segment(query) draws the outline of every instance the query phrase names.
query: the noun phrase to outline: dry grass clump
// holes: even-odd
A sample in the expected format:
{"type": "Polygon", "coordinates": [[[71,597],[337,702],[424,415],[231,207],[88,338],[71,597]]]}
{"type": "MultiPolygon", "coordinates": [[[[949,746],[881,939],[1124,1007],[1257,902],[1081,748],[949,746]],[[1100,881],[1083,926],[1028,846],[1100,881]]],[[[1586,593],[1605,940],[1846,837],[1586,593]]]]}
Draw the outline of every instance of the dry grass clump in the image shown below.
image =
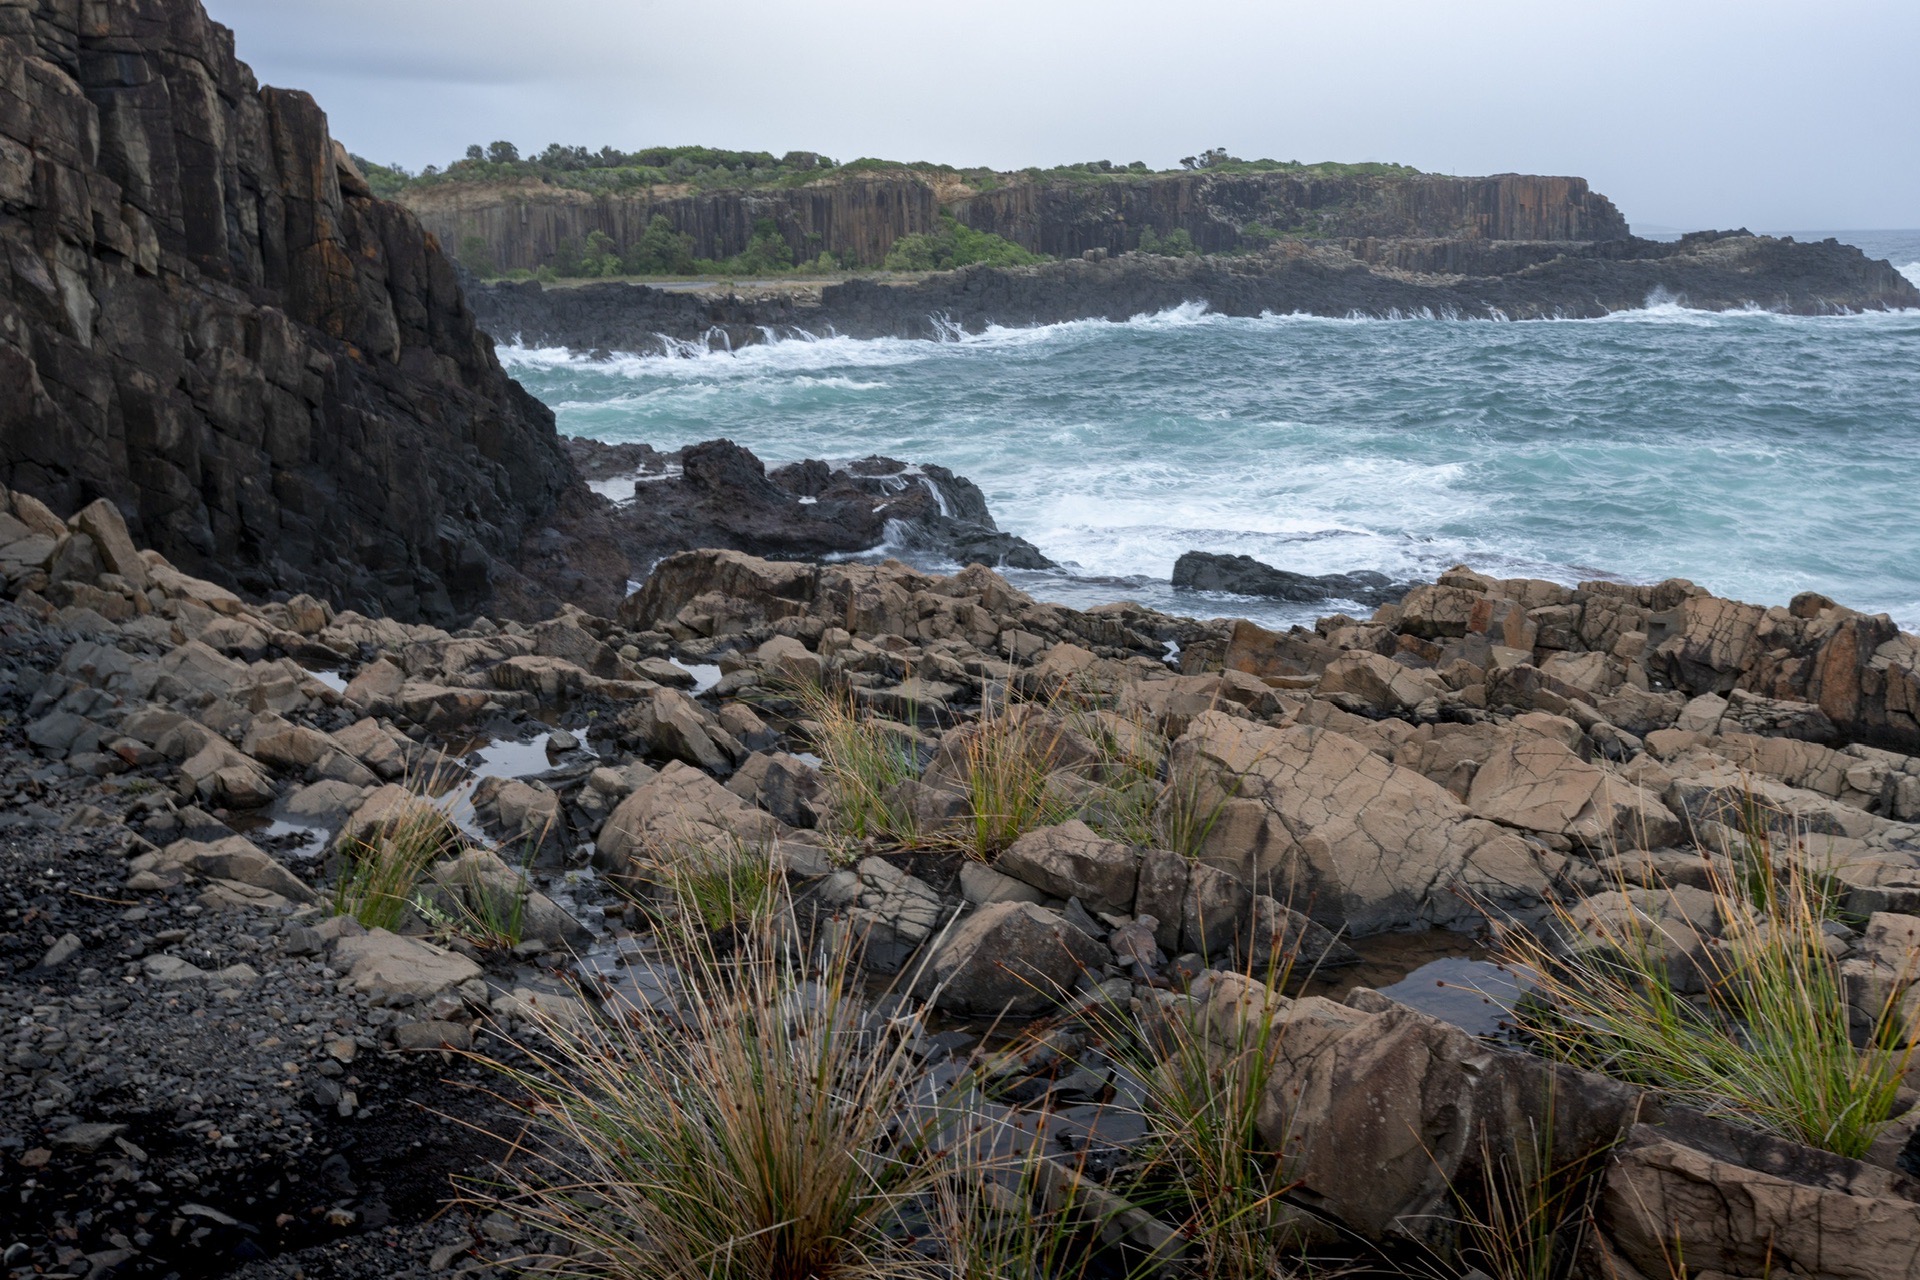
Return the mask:
{"type": "Polygon", "coordinates": [[[1285,1003],[1279,994],[1292,967],[1282,956],[1266,983],[1247,980],[1239,999],[1203,1002],[1182,994],[1127,1012],[1112,1010],[1095,1015],[1106,1046],[1140,1085],[1138,1109],[1148,1133],[1136,1160],[1116,1190],[1173,1225],[1187,1245],[1192,1273],[1229,1280],[1264,1280],[1290,1274],[1287,1259],[1299,1250],[1299,1212],[1281,1199],[1294,1185],[1287,1175],[1281,1146],[1263,1140],[1261,1120],[1276,1073],[1286,1018],[1273,1012],[1285,1003]]]}
{"type": "Polygon", "coordinates": [[[1054,1163],[1010,1116],[966,1111],[954,1125],[960,1136],[948,1149],[941,1178],[935,1185],[928,1220],[946,1275],[956,1280],[1078,1280],[1093,1269],[1102,1230],[1113,1217],[1112,1198],[1095,1194],[1082,1177],[1082,1169],[1054,1163]]]}
{"type": "Polygon", "coordinates": [[[635,861],[633,874],[668,890],[676,906],[710,931],[719,931],[738,924],[758,922],[764,926],[780,905],[786,879],[772,844],[750,842],[732,834],[707,841],[681,840],[646,847],[635,861]]]}
{"type": "MultiPolygon", "coordinates": [[[[1532,969],[1539,977],[1534,998],[1519,1011],[1526,1028],[1553,1057],[1659,1089],[1688,1104],[1737,1118],[1781,1137],[1855,1158],[1864,1155],[1888,1121],[1916,1046],[1916,1029],[1903,1027],[1893,994],[1873,1014],[1872,1032],[1864,1052],[1851,1040],[1849,989],[1824,927],[1832,906],[1828,884],[1799,857],[1773,858],[1767,828],[1750,824],[1739,844],[1709,859],[1713,905],[1721,930],[1696,950],[1706,994],[1694,999],[1679,991],[1658,924],[1635,909],[1578,922],[1571,906],[1556,904],[1559,930],[1576,943],[1561,949],[1516,929],[1505,938],[1506,960],[1532,969]]],[[[1889,993],[1915,975],[1912,956],[1889,993]]]]}
{"type": "Polygon", "coordinates": [[[1081,812],[1080,800],[1057,789],[1053,776],[1068,732],[1064,723],[1041,704],[1016,704],[989,696],[983,703],[978,720],[961,731],[957,764],[970,812],[966,841],[967,852],[983,859],[991,859],[1029,831],[1068,820],[1081,812]]]}
{"type": "Polygon", "coordinates": [[[922,771],[915,747],[897,725],[860,708],[849,691],[811,683],[798,686],[792,694],[803,718],[810,723],[810,740],[822,763],[822,773],[830,793],[833,830],[840,837],[854,840],[883,839],[909,845],[919,842],[913,812],[898,799],[899,784],[919,779],[922,771]]]}
{"type": "Polygon", "coordinates": [[[1457,1243],[1449,1275],[1461,1268],[1474,1268],[1494,1280],[1568,1280],[1582,1255],[1610,1146],[1559,1159],[1553,1147],[1553,1101],[1550,1095],[1544,1123],[1530,1123],[1499,1149],[1483,1128],[1480,1139],[1477,1188],[1451,1187],[1459,1215],[1456,1219],[1457,1243]]]}
{"type": "Polygon", "coordinates": [[[460,835],[442,812],[422,801],[377,830],[347,842],[343,848],[345,864],[336,883],[332,908],[336,915],[350,915],[366,928],[397,929],[413,908],[418,886],[430,867],[440,859],[457,854],[464,845],[460,835]]]}
{"type": "Polygon", "coordinates": [[[529,1138],[505,1173],[510,1211],[567,1243],[569,1255],[543,1261],[550,1274],[625,1280],[786,1280],[926,1274],[928,1260],[913,1252],[902,1225],[939,1179],[940,1108],[907,1106],[920,1072],[906,1033],[866,1012],[850,953],[843,950],[798,962],[768,929],[746,931],[723,957],[699,930],[689,930],[666,951],[685,979],[684,1003],[668,1015],[634,1011],[605,1024],[545,1022],[540,1068],[502,1068],[528,1099],[529,1138]]]}

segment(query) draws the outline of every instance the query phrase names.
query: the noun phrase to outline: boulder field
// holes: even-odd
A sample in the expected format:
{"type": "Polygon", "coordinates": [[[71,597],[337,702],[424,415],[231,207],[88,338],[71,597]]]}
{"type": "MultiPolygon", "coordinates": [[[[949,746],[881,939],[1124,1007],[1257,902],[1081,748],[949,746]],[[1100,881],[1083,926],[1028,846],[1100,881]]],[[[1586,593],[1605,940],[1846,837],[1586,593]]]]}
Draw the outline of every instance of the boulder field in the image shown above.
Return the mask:
{"type": "Polygon", "coordinates": [[[1661,1276],[1663,1249],[1728,1278],[1913,1276],[1920,1204],[1902,1115],[1864,1161],[1817,1153],[1468,1032],[1337,976],[1388,932],[1537,925],[1547,899],[1657,920],[1682,990],[1717,927],[1699,886],[1756,796],[1820,861],[1842,910],[1830,936],[1864,1012],[1912,981],[1897,944],[1920,933],[1920,639],[1811,594],[1779,609],[1740,604],[1678,580],[1648,586],[1493,579],[1460,567],[1373,612],[1280,633],[1115,604],[1082,612],[1032,599],[980,565],[942,577],[897,564],[812,564],[706,550],[670,555],[609,618],[571,610],[537,624],[478,619],[455,631],[338,611],[311,595],[258,604],[139,548],[111,502],[60,515],[11,491],[0,502],[0,823],[8,1048],[0,1058],[0,1153],[21,1193],[8,1207],[9,1267],[288,1275],[324,1253],[343,1274],[429,1273],[533,1244],[501,1214],[435,1215],[452,1175],[480,1172],[496,1149],[457,1123],[505,1123],[450,1049],[505,1054],[541,1021],[672,1005],[676,985],[651,940],[673,865],[733,847],[772,858],[804,916],[855,938],[900,1015],[949,1020],[921,1046],[929,1070],[953,1072],[976,1055],[977,1019],[1016,1019],[990,1060],[1007,1107],[1101,1108],[1090,1007],[1190,1008],[1221,1034],[1251,1016],[1282,1025],[1270,1136],[1298,1163],[1297,1205],[1332,1238],[1386,1248],[1432,1237],[1450,1191],[1494,1144],[1551,1125],[1558,1149],[1600,1159],[1592,1275],[1661,1276]],[[887,799],[914,834],[856,838],[809,686],[837,689],[909,762],[887,799]],[[446,824],[447,842],[389,928],[334,910],[348,850],[423,811],[446,824]],[[964,854],[977,804],[969,769],[995,733],[1037,761],[1049,802],[1004,841],[964,854]],[[1130,827],[1115,816],[1130,784],[1160,779],[1203,821],[1130,827]],[[447,923],[502,892],[523,902],[512,937],[487,940],[447,923]],[[1280,958],[1318,973],[1321,994],[1259,981],[1280,958]]]}

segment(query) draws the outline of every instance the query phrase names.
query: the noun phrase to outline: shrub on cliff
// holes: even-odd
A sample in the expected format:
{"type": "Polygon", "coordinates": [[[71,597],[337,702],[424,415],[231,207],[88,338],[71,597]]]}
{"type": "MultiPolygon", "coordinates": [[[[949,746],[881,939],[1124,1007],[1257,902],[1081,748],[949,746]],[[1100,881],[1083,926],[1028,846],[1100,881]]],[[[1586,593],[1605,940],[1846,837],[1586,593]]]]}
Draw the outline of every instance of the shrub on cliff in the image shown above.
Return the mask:
{"type": "Polygon", "coordinates": [[[498,273],[497,266],[490,247],[485,237],[477,234],[468,234],[461,239],[457,256],[460,263],[482,279],[493,279],[498,273]]]}
{"type": "Polygon", "coordinates": [[[1188,231],[1184,228],[1176,228],[1164,237],[1159,236],[1151,226],[1143,230],[1137,247],[1140,252],[1161,256],[1178,257],[1195,255],[1198,251],[1188,231]]]}
{"type": "Polygon", "coordinates": [[[887,269],[912,271],[945,270],[969,265],[1014,266],[1043,261],[1041,257],[993,233],[974,230],[948,215],[942,215],[940,231],[910,234],[895,241],[885,260],[887,269]]]}
{"type": "Polygon", "coordinates": [[[692,269],[693,238],[676,230],[670,220],[663,214],[654,214],[640,238],[628,247],[622,259],[626,273],[636,275],[685,273],[692,269]]]}

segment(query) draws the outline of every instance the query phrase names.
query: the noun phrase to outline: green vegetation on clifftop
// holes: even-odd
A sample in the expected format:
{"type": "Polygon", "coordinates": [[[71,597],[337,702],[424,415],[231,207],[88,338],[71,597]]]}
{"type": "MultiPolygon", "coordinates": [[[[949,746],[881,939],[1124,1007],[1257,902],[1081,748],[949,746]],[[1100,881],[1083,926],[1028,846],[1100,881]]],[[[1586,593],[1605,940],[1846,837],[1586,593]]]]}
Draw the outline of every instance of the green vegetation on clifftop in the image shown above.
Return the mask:
{"type": "Polygon", "coordinates": [[[601,193],[625,193],[657,186],[689,186],[703,191],[796,186],[864,175],[947,174],[979,190],[992,190],[1010,181],[1084,182],[1146,177],[1194,170],[1227,175],[1286,172],[1318,177],[1413,176],[1421,171],[1399,164],[1244,160],[1217,148],[1184,158],[1178,168],[1155,170],[1142,160],[1125,163],[1101,160],[1009,171],[864,157],[839,164],[816,152],[790,151],[782,155],[695,146],[647,148],[632,152],[551,144],[539,153],[522,157],[514,143],[497,141],[487,146],[471,145],[464,156],[443,167],[430,164],[416,174],[398,165],[381,165],[356,157],[376,194],[390,199],[411,188],[464,184],[478,185],[533,181],[561,188],[601,193]]]}

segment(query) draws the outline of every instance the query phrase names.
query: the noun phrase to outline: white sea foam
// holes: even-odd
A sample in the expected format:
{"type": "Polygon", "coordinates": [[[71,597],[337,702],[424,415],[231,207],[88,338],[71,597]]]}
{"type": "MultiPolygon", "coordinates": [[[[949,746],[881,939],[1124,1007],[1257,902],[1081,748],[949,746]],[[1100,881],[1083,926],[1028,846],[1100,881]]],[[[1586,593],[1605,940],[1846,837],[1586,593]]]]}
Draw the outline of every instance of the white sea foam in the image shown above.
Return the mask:
{"type": "Polygon", "coordinates": [[[1906,278],[1917,286],[1920,286],[1920,261],[1914,261],[1897,268],[1906,278]]]}
{"type": "MultiPolygon", "coordinates": [[[[1488,317],[1435,312],[1426,308],[1377,316],[1354,313],[1342,316],[1265,312],[1256,317],[1226,316],[1197,301],[1119,321],[1093,318],[1022,327],[991,324],[974,334],[947,323],[936,341],[895,337],[866,339],[765,330],[766,340],[733,349],[714,333],[690,340],[661,338],[664,353],[617,353],[599,358],[560,347],[500,346],[499,359],[510,370],[596,374],[646,381],[669,380],[703,384],[718,379],[765,379],[770,383],[858,391],[885,390],[886,381],[820,371],[907,366],[948,354],[983,353],[1087,341],[1109,333],[1172,333],[1213,329],[1257,332],[1302,326],[1620,324],[1702,327],[1759,322],[1796,325],[1898,321],[1910,322],[1916,311],[1870,312],[1809,316],[1773,311],[1755,304],[1721,311],[1697,308],[1661,289],[1653,290],[1642,307],[1616,310],[1599,317],[1565,317],[1510,320],[1501,312],[1488,317]]],[[[1920,284],[1920,261],[1900,269],[1920,284]]]]}
{"type": "Polygon", "coordinates": [[[1135,317],[948,334],[946,341],[783,337],[730,352],[719,342],[682,344],[679,354],[592,359],[546,348],[507,348],[501,357],[560,413],[562,431],[669,447],[728,435],[773,464],[804,457],[890,456],[945,464],[980,484],[1000,526],[1031,540],[1068,571],[1015,575],[1040,596],[1086,605],[1129,596],[1166,608],[1299,622],[1326,608],[1212,601],[1170,589],[1171,563],[1188,549],[1240,553],[1300,573],[1377,570],[1396,577],[1428,577],[1461,560],[1495,575],[1573,581],[1615,574],[1644,581],[1681,573],[1721,593],[1775,604],[1806,588],[1919,623],[1920,537],[1903,515],[1920,478],[1909,444],[1920,424],[1920,372],[1908,357],[1920,335],[1920,311],[1803,318],[1756,310],[1708,313],[1656,294],[1645,307],[1590,321],[1501,322],[1440,317],[1391,320],[1290,315],[1227,317],[1195,304],[1135,317]]]}

